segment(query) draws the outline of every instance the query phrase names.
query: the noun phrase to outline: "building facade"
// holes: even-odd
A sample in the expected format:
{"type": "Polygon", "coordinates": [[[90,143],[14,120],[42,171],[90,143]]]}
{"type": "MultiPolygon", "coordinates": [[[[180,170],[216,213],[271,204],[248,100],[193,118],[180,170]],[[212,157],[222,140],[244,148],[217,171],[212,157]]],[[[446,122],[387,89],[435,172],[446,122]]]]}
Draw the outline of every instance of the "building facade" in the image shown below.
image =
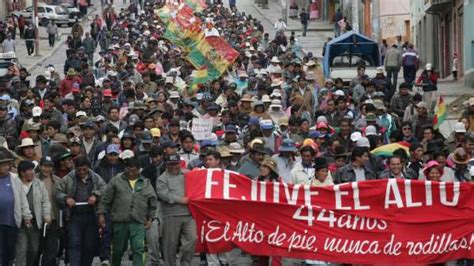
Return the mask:
{"type": "Polygon", "coordinates": [[[411,18],[412,30],[412,41],[420,52],[420,56],[423,63],[432,63],[442,78],[449,78],[453,68],[453,60],[455,54],[458,59],[457,69],[459,77],[463,78],[466,86],[473,87],[474,73],[474,30],[472,26],[474,23],[474,0],[411,0],[411,6],[412,14],[411,18]]]}

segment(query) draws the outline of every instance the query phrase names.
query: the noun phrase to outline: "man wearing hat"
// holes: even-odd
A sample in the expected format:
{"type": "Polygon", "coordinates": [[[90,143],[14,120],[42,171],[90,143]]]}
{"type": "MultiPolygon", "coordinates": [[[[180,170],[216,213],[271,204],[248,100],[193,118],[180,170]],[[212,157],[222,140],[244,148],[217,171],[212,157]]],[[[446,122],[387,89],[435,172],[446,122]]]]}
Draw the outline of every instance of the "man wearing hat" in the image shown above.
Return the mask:
{"type": "Polygon", "coordinates": [[[190,213],[188,206],[188,199],[185,195],[185,179],[180,166],[180,157],[177,153],[165,155],[166,171],[157,179],[156,191],[159,199],[161,200],[164,219],[163,220],[163,230],[162,243],[166,243],[163,247],[163,257],[165,265],[174,265],[176,262],[176,255],[179,247],[181,255],[180,259],[182,265],[190,265],[195,249],[195,243],[197,239],[196,230],[196,224],[190,213]]]}
{"type": "Polygon", "coordinates": [[[224,136],[223,140],[219,144],[219,146],[229,146],[230,144],[231,143],[236,142],[238,139],[238,130],[236,126],[232,124],[229,124],[224,127],[224,136]]]}
{"type": "Polygon", "coordinates": [[[68,250],[70,261],[79,265],[90,265],[98,248],[99,240],[97,236],[98,229],[96,215],[96,206],[101,196],[106,185],[102,178],[90,169],[90,164],[87,157],[81,156],[74,161],[75,169],[67,174],[57,188],[56,199],[62,208],[65,208],[65,217],[68,221],[67,226],[68,250]]]}
{"type": "Polygon", "coordinates": [[[36,154],[41,157],[41,158],[46,156],[49,154],[50,142],[42,138],[39,133],[40,129],[40,124],[38,123],[26,123],[24,126],[25,131],[29,134],[28,135],[33,141],[36,146],[35,147],[35,154],[36,154]]]}
{"type": "Polygon", "coordinates": [[[278,124],[278,123],[282,117],[287,117],[286,113],[282,110],[282,104],[281,100],[277,99],[273,99],[269,107],[268,113],[273,121],[274,124],[278,124]]]}
{"type": "Polygon", "coordinates": [[[2,236],[2,240],[0,243],[0,265],[11,265],[15,256],[15,245],[19,229],[23,226],[32,226],[32,214],[29,207],[27,198],[20,179],[12,176],[9,170],[13,161],[13,155],[6,149],[0,149],[0,235],[2,236]]]}
{"type": "Polygon", "coordinates": [[[35,149],[36,145],[31,138],[25,138],[21,140],[21,144],[20,145],[16,147],[17,153],[24,160],[37,161],[38,163],[41,157],[42,156],[38,156],[35,152],[35,149]]]}
{"type": "Polygon", "coordinates": [[[250,151],[248,160],[243,163],[238,170],[238,172],[250,178],[251,179],[256,179],[259,175],[260,171],[259,170],[260,165],[264,158],[267,153],[263,143],[261,142],[253,142],[250,147],[250,151]]]}
{"type": "Polygon", "coordinates": [[[44,183],[51,206],[51,221],[48,226],[48,231],[46,235],[47,236],[43,236],[40,247],[40,250],[42,250],[41,265],[55,265],[56,261],[56,257],[59,246],[58,247],[60,232],[60,216],[59,207],[57,202],[55,198],[56,192],[56,187],[61,181],[61,179],[53,173],[54,164],[49,156],[46,156],[41,159],[39,166],[39,171],[36,175],[36,179],[40,180],[44,183]]]}
{"type": "Polygon", "coordinates": [[[423,128],[426,126],[432,126],[433,124],[433,115],[429,113],[428,114],[427,104],[424,102],[420,102],[415,105],[416,114],[412,117],[412,123],[416,138],[420,140],[423,139],[423,128]]]}
{"type": "Polygon", "coordinates": [[[34,265],[38,260],[38,254],[40,238],[44,224],[51,224],[51,206],[45,184],[35,177],[34,168],[35,170],[35,164],[27,159],[19,162],[17,169],[18,169],[18,174],[26,194],[29,208],[33,218],[32,219],[33,223],[30,227],[26,226],[22,226],[19,231],[16,243],[16,265],[34,265]]]}
{"type": "Polygon", "coordinates": [[[150,228],[153,221],[156,217],[157,205],[157,200],[155,192],[149,180],[140,175],[139,160],[135,157],[124,159],[125,168],[125,172],[117,174],[110,182],[103,193],[97,209],[99,224],[103,229],[106,225],[105,215],[110,209],[110,213],[113,225],[112,249],[112,265],[121,265],[124,252],[127,250],[129,241],[131,245],[133,265],[143,265],[144,250],[145,230],[150,228]]]}
{"type": "Polygon", "coordinates": [[[460,182],[468,182],[472,181],[470,173],[469,174],[468,164],[470,157],[464,148],[456,148],[449,157],[455,165],[454,170],[455,181],[460,182]]]}
{"type": "Polygon", "coordinates": [[[290,175],[291,171],[295,165],[295,158],[297,150],[295,142],[289,138],[285,138],[280,146],[278,150],[278,154],[273,155],[272,158],[276,163],[277,165],[278,172],[282,178],[282,181],[286,183],[291,183],[290,175]]]}
{"type": "Polygon", "coordinates": [[[101,176],[106,183],[109,183],[112,178],[113,177],[121,173],[125,170],[125,166],[123,164],[119,159],[120,149],[119,145],[115,144],[109,144],[106,148],[105,152],[105,156],[97,162],[97,164],[94,168],[94,172],[101,176]]]}

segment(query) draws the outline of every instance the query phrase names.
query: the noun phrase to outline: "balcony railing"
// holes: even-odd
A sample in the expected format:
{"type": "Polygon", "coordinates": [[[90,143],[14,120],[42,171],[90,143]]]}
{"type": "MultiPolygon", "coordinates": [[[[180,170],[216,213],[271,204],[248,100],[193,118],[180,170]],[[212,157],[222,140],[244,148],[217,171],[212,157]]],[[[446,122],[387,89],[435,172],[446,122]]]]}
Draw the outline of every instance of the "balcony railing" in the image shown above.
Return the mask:
{"type": "Polygon", "coordinates": [[[425,0],[425,12],[440,12],[449,11],[451,8],[453,4],[453,1],[451,0],[425,0]]]}

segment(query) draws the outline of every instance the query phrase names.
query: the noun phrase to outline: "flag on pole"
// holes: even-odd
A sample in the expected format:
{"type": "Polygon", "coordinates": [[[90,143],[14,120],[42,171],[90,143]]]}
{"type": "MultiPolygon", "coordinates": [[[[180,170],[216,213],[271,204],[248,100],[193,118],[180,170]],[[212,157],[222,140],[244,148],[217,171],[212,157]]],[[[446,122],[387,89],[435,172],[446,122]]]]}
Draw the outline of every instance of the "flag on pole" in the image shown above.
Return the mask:
{"type": "Polygon", "coordinates": [[[444,101],[443,96],[440,96],[437,104],[435,116],[433,120],[433,126],[436,131],[437,128],[438,130],[440,126],[446,119],[447,114],[446,110],[446,106],[444,101]]]}
{"type": "Polygon", "coordinates": [[[201,12],[203,10],[207,8],[207,5],[205,0],[183,0],[183,2],[193,9],[193,11],[197,12],[201,12]]]}
{"type": "Polygon", "coordinates": [[[238,52],[225,42],[225,40],[220,37],[216,36],[208,37],[203,39],[191,50],[187,56],[187,58],[197,69],[201,69],[205,67],[210,65],[214,68],[221,74],[227,69],[229,65],[233,63],[238,56],[238,52]]]}

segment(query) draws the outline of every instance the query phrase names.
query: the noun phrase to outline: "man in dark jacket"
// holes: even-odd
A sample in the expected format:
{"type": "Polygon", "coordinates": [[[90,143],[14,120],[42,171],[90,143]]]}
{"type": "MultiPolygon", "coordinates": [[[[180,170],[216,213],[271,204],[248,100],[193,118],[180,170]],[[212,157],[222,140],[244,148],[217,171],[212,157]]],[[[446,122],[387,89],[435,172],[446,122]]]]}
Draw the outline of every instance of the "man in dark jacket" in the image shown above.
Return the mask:
{"type": "Polygon", "coordinates": [[[125,159],[126,171],[113,178],[107,186],[100,201],[98,210],[99,216],[99,223],[101,227],[105,227],[105,214],[109,209],[112,218],[113,226],[112,265],[121,266],[122,257],[127,248],[129,240],[130,241],[134,265],[143,265],[144,242],[145,238],[145,230],[149,229],[155,217],[157,206],[156,194],[149,180],[140,175],[139,160],[135,157],[125,159]]]}
{"type": "Polygon", "coordinates": [[[306,11],[305,8],[302,8],[302,10],[300,14],[300,21],[302,25],[303,29],[303,31],[302,36],[306,36],[306,33],[309,21],[309,15],[306,11]]]}
{"type": "Polygon", "coordinates": [[[125,169],[123,163],[119,160],[119,156],[120,150],[117,144],[111,144],[106,147],[106,155],[99,161],[94,169],[95,172],[102,177],[105,182],[108,183],[110,182],[111,178],[124,171],[125,169]]]}
{"type": "Polygon", "coordinates": [[[69,257],[71,266],[91,265],[99,243],[99,230],[96,217],[95,208],[98,200],[101,196],[106,184],[100,176],[96,174],[90,169],[90,165],[86,157],[80,156],[75,160],[75,169],[63,178],[63,181],[58,184],[56,194],[56,199],[60,205],[67,208],[66,220],[68,220],[67,226],[68,248],[69,257]]]}
{"type": "Polygon", "coordinates": [[[372,180],[376,179],[375,174],[365,166],[366,163],[369,159],[369,152],[363,147],[355,147],[352,152],[351,158],[351,162],[338,170],[334,177],[334,183],[339,184],[343,183],[360,181],[365,180],[372,180]]]}

